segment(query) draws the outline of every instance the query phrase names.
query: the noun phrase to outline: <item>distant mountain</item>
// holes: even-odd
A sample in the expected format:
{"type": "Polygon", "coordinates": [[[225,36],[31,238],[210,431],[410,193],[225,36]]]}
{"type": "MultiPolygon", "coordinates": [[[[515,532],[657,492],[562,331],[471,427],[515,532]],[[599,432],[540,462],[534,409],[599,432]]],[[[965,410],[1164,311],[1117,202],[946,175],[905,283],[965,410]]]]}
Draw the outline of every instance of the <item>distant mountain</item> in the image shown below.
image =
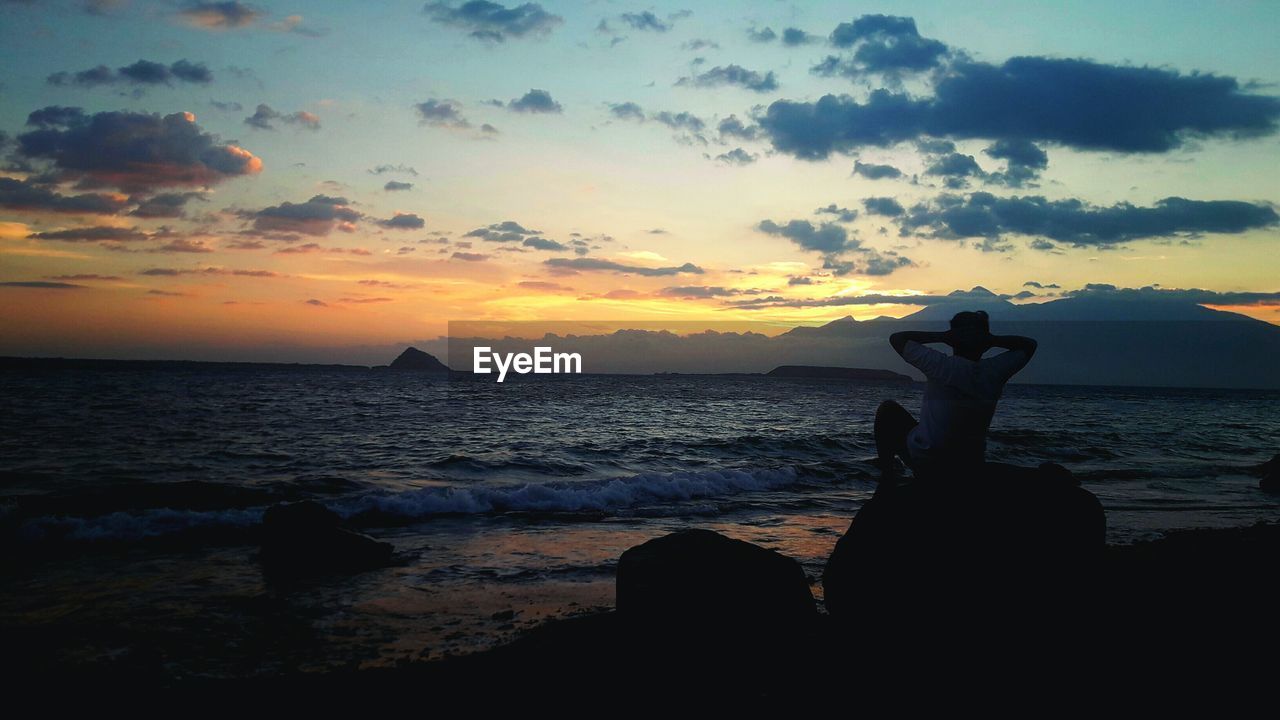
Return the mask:
{"type": "Polygon", "coordinates": [[[450,369],[435,357],[414,347],[409,347],[400,354],[388,367],[393,370],[407,370],[420,372],[449,373],[450,369]]]}
{"type": "Polygon", "coordinates": [[[784,365],[776,368],[765,374],[771,377],[806,378],[818,378],[852,380],[880,381],[911,382],[912,378],[906,375],[887,370],[862,368],[800,365],[784,365]]]}

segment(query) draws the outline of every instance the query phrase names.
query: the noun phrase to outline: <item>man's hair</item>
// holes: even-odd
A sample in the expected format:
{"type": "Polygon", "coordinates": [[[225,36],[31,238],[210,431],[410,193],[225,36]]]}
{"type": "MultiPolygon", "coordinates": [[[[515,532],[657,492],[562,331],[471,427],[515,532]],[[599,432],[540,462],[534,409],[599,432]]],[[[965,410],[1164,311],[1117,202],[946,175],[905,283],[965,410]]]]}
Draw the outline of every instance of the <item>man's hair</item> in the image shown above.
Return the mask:
{"type": "Polygon", "coordinates": [[[984,311],[966,311],[960,312],[953,316],[950,322],[951,329],[970,328],[976,328],[989,333],[989,319],[988,314],[984,311]]]}

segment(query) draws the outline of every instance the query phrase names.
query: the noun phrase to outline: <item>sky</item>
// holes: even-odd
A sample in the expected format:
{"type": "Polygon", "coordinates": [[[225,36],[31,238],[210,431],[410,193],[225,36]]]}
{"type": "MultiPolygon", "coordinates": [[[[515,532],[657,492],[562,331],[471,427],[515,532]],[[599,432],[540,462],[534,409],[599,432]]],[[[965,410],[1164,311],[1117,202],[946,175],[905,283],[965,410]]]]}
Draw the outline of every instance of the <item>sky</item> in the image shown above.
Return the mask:
{"type": "Polygon", "coordinates": [[[1269,2],[880,3],[382,2],[0,1],[0,355],[315,361],[329,348],[390,346],[443,334],[458,321],[768,322],[783,326],[914,313],[922,303],[894,297],[935,296],[979,286],[1019,303],[1093,294],[1193,300],[1280,324],[1280,133],[1280,5],[1269,2]]]}

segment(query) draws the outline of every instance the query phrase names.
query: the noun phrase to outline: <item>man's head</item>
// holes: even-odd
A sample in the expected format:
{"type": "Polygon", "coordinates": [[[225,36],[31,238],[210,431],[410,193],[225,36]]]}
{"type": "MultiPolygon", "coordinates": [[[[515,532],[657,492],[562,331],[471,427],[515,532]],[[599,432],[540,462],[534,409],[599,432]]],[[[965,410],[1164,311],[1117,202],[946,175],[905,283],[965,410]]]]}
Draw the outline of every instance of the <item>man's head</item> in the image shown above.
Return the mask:
{"type": "Polygon", "coordinates": [[[979,360],[990,346],[989,341],[990,334],[988,314],[984,311],[966,311],[955,314],[950,322],[950,343],[956,355],[973,360],[979,360]]]}

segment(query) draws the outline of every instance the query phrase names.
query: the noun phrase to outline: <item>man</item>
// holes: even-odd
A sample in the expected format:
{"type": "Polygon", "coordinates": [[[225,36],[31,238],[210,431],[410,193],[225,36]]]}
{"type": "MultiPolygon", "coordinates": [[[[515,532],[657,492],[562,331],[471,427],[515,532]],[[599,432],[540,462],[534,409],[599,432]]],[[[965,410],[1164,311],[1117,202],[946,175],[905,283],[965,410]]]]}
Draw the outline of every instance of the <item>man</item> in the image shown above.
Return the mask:
{"type": "Polygon", "coordinates": [[[978,311],[957,313],[950,322],[950,330],[943,332],[905,331],[891,334],[890,345],[908,362],[925,374],[927,381],[919,423],[897,402],[887,400],[880,405],[875,416],[874,433],[880,465],[887,473],[893,473],[895,456],[902,456],[918,478],[941,472],[961,472],[983,462],[987,430],[1005,383],[1027,364],[1036,351],[1037,342],[1028,337],[991,335],[987,313],[978,311]],[[953,349],[951,356],[925,346],[930,343],[945,343],[953,349]],[[993,346],[1007,351],[983,360],[984,353],[993,346]]]}

